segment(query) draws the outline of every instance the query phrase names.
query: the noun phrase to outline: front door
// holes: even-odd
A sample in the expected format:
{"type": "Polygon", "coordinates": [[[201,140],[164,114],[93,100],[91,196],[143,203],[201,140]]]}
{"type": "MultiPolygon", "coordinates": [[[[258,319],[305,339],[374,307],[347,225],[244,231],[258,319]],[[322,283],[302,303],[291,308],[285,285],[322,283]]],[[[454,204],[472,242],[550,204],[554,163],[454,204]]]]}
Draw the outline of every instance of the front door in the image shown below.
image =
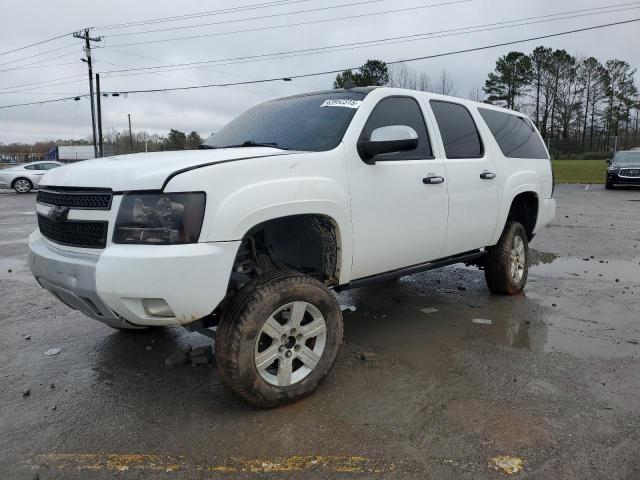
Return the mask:
{"type": "Polygon", "coordinates": [[[361,161],[355,148],[347,154],[358,157],[356,162],[350,162],[349,181],[352,206],[353,242],[353,255],[352,278],[356,279],[440,258],[447,229],[448,197],[444,162],[434,157],[428,132],[420,106],[413,97],[385,97],[375,106],[364,127],[360,139],[369,139],[372,131],[383,126],[400,125],[409,126],[417,132],[419,141],[417,150],[379,155],[374,165],[368,165],[361,161]]]}

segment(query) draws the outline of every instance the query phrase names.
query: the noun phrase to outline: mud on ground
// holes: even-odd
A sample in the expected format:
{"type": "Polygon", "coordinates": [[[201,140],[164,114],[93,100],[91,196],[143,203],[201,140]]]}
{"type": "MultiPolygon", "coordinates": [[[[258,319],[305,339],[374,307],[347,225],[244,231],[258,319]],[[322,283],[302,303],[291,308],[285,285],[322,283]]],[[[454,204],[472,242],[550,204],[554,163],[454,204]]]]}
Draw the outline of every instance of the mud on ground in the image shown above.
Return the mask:
{"type": "Polygon", "coordinates": [[[491,296],[478,269],[455,266],[339,295],[340,304],[356,308],[345,312],[345,342],[333,373],[313,396],[293,405],[265,412],[243,404],[225,387],[212,364],[187,363],[166,367],[165,360],[181,348],[207,346],[207,338],[175,328],[133,335],[114,332],[57,302],[33,281],[26,263],[26,237],[35,226],[34,196],[0,192],[0,475],[3,479],[202,478],[392,478],[481,479],[502,478],[510,472],[517,478],[574,479],[640,479],[640,190],[605,191],[602,187],[557,186],[558,216],[533,242],[534,260],[525,294],[514,297],[491,296]],[[54,347],[62,350],[51,357],[43,354],[54,347]]]}

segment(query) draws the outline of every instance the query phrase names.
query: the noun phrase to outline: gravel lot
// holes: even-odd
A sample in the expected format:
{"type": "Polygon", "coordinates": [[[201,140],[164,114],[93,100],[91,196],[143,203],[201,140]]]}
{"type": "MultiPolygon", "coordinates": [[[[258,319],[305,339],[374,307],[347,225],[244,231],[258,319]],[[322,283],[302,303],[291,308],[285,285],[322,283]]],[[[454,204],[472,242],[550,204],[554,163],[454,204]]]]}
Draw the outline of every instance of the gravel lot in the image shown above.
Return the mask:
{"type": "Polygon", "coordinates": [[[247,407],[224,386],[213,364],[165,366],[165,360],[179,350],[208,345],[208,338],[176,328],[133,334],[116,332],[65,307],[38,286],[28,270],[26,238],[35,225],[34,196],[0,191],[0,471],[1,479],[81,479],[320,478],[383,478],[492,479],[520,470],[513,477],[541,479],[640,479],[640,190],[605,191],[602,186],[560,185],[556,190],[558,217],[531,243],[536,252],[525,295],[513,297],[490,296],[479,270],[455,266],[340,295],[340,303],[356,308],[345,312],[345,342],[333,371],[314,396],[293,405],[268,411],[247,407]],[[61,349],[56,355],[44,355],[50,349],[61,349]]]}

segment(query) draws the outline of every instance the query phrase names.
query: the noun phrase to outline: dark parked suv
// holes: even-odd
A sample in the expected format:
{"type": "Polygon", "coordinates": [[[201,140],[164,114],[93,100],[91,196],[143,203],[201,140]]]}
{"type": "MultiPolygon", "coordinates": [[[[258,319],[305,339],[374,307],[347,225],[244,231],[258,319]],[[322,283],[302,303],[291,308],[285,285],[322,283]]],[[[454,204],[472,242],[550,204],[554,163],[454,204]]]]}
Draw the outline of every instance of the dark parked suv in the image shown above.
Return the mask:
{"type": "Polygon", "coordinates": [[[630,150],[626,151],[621,151],[617,152],[611,161],[607,170],[606,183],[605,187],[610,190],[616,185],[636,185],[640,186],[640,150],[630,150]]]}

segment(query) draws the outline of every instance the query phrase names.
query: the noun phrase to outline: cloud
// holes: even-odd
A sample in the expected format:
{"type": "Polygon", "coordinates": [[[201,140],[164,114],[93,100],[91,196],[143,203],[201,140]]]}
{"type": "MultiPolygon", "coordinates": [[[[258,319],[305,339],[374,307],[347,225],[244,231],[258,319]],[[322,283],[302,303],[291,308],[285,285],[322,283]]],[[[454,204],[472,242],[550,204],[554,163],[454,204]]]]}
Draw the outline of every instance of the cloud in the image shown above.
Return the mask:
{"type": "MultiPolygon", "coordinates": [[[[435,3],[435,0],[384,0],[375,3],[312,13],[292,15],[292,11],[349,3],[355,0],[307,1],[280,7],[144,26],[148,29],[243,18],[266,14],[283,13],[281,17],[135,36],[109,37],[114,33],[143,29],[102,30],[104,48],[94,50],[96,71],[208,60],[308,48],[454,28],[597,6],[574,0],[562,2],[515,2],[511,0],[475,0],[461,4],[324,23],[145,45],[111,47],[115,44],[294,23],[435,3]]],[[[455,50],[628,18],[629,11],[481,33],[274,60],[152,74],[111,77],[103,73],[102,90],[127,90],[143,88],[160,88],[286,76],[360,65],[369,58],[394,60],[455,50]]],[[[272,98],[332,87],[333,75],[284,82],[150,94],[137,94],[103,99],[103,126],[127,129],[127,114],[131,113],[134,130],[145,130],[151,133],[166,133],[170,128],[205,133],[218,130],[232,118],[253,105],[272,98]]],[[[184,0],[177,4],[147,0],[134,2],[119,0],[88,5],[78,0],[48,2],[41,0],[35,8],[31,2],[0,2],[0,43],[3,51],[88,25],[104,25],[223,8],[203,0],[184,0]]],[[[0,110],[0,142],[26,141],[62,138],[84,138],[91,134],[89,102],[85,100],[0,110]]],[[[632,24],[603,32],[590,32],[547,40],[544,44],[578,54],[592,55],[602,60],[617,57],[636,65],[640,64],[640,51],[637,47],[637,25],[632,24]]],[[[482,86],[497,57],[513,49],[529,51],[540,42],[412,63],[412,69],[427,72],[435,78],[440,70],[447,69],[455,81],[457,94],[462,95],[482,86]]],[[[17,66],[36,61],[44,63],[78,62],[76,64],[44,69],[26,69],[0,73],[0,88],[85,73],[81,42],[70,37],[0,57],[2,63],[75,42],[78,46],[58,53],[75,53],[57,60],[49,60],[56,52],[0,67],[17,66]]],[[[0,105],[40,100],[84,93],[88,90],[87,79],[81,76],[71,84],[48,87],[19,94],[0,94],[0,105]]]]}

